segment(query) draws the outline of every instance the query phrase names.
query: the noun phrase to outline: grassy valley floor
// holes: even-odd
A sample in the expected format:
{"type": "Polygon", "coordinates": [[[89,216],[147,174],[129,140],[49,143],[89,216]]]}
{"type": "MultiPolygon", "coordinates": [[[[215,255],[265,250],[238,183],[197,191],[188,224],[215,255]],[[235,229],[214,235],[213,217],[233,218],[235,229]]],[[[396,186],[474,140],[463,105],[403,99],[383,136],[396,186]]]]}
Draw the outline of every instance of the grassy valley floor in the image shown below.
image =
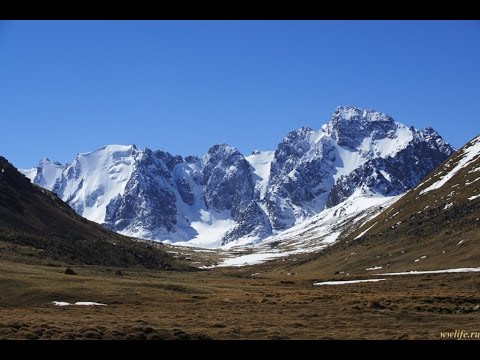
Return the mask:
{"type": "Polygon", "coordinates": [[[0,262],[0,339],[441,339],[441,332],[466,331],[480,333],[480,273],[462,273],[398,276],[369,276],[376,278],[386,278],[385,281],[332,286],[313,286],[314,281],[329,280],[342,280],[346,277],[317,273],[317,278],[301,272],[290,273],[278,262],[241,268],[223,268],[194,272],[183,272],[121,269],[123,275],[114,274],[120,269],[91,266],[75,266],[76,275],[64,275],[64,266],[44,265],[28,265],[3,258],[0,262]],[[108,306],[54,306],[51,301],[63,301],[67,302],[88,301],[104,303],[108,306]]]}

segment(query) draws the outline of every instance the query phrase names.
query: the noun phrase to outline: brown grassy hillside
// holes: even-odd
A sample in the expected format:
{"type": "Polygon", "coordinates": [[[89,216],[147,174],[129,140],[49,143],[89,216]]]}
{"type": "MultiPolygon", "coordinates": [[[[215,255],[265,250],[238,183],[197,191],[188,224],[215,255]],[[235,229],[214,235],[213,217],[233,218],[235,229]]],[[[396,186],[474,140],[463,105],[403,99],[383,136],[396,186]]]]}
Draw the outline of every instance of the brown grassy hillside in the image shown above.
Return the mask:
{"type": "Polygon", "coordinates": [[[53,193],[30,183],[28,179],[17,171],[5,158],[0,157],[0,257],[22,261],[34,262],[43,261],[56,261],[74,264],[85,264],[126,267],[135,266],[140,266],[153,269],[183,269],[187,268],[157,246],[146,244],[111,232],[98,225],[79,216],[65,203],[53,193]]]}
{"type": "Polygon", "coordinates": [[[445,269],[459,267],[480,267],[480,195],[480,177],[480,138],[476,137],[425,178],[423,182],[377,216],[361,225],[342,240],[320,253],[308,256],[302,260],[302,271],[314,273],[343,275],[348,274],[367,274],[394,271],[427,270],[445,269]],[[447,180],[453,172],[455,174],[440,187],[421,193],[434,183],[443,179],[447,180]],[[382,267],[375,271],[366,271],[374,267],[382,267]]]}

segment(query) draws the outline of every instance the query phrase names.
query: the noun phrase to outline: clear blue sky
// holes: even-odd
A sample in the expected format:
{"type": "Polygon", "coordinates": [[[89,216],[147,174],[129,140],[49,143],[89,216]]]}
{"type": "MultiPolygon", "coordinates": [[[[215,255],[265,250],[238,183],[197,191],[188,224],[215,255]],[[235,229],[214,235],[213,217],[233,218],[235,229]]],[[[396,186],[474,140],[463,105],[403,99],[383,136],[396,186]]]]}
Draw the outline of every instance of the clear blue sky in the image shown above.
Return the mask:
{"type": "Polygon", "coordinates": [[[0,24],[0,153],[18,167],[34,167],[40,158],[47,157],[63,162],[72,160],[77,153],[90,151],[107,144],[132,144],[182,155],[203,155],[214,143],[230,143],[247,155],[253,149],[275,149],[279,141],[290,131],[305,125],[318,130],[340,104],[376,109],[385,112],[404,124],[422,128],[432,125],[447,141],[458,147],[480,132],[480,22],[468,21],[5,21],[0,24]]]}

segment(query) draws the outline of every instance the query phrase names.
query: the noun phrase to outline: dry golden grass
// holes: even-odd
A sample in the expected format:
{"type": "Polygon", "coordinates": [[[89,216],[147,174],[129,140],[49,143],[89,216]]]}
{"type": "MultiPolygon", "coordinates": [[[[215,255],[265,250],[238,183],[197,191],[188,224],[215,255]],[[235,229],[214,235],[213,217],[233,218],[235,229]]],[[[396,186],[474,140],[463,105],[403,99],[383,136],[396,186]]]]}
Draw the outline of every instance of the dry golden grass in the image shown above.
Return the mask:
{"type": "Polygon", "coordinates": [[[441,331],[461,330],[480,331],[480,311],[473,310],[480,302],[480,277],[476,273],[394,277],[381,282],[336,286],[312,286],[314,280],[330,278],[324,274],[315,278],[301,271],[294,275],[286,275],[289,269],[272,264],[236,269],[220,269],[198,272],[173,272],[123,269],[124,276],[114,275],[117,269],[87,266],[74,268],[78,275],[65,275],[63,267],[23,264],[0,260],[0,339],[274,339],[439,339],[441,331]],[[109,304],[103,307],[88,307],[80,306],[58,307],[51,304],[52,300],[73,301],[93,301],[109,304]]]}

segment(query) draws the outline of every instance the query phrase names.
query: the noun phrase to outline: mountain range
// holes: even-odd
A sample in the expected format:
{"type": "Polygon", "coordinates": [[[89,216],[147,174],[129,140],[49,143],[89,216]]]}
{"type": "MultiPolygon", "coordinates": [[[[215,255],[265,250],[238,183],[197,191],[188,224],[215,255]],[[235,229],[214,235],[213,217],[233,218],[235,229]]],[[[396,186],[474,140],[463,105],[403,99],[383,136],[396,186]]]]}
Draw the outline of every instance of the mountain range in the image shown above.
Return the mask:
{"type": "MultiPolygon", "coordinates": [[[[429,268],[451,266],[469,266],[479,263],[480,257],[478,252],[480,225],[480,135],[469,142],[446,161],[429,174],[427,178],[376,217],[366,222],[347,237],[346,241],[366,243],[382,247],[384,252],[392,253],[391,249],[395,247],[400,250],[392,252],[396,255],[389,263],[392,267],[406,259],[412,264],[429,268]]],[[[398,269],[407,267],[403,264],[398,269]]]]}
{"type": "MultiPolygon", "coordinates": [[[[223,144],[213,145],[203,157],[174,155],[160,150],[140,149],[135,146],[109,145],[91,152],[78,154],[72,163],[63,164],[43,158],[36,168],[20,170],[34,183],[54,192],[79,214],[116,232],[145,239],[187,242],[200,246],[211,247],[241,243],[254,243],[271,236],[276,236],[358,196],[375,199],[381,198],[388,199],[402,194],[418,185],[423,178],[454,153],[454,148],[431,128],[420,130],[403,125],[384,113],[352,107],[338,107],[329,122],[317,130],[305,127],[291,132],[281,141],[275,151],[254,151],[246,157],[233,146],[223,144]]],[[[379,206],[378,202],[372,201],[372,206],[379,206]]]]}
{"type": "MultiPolygon", "coordinates": [[[[479,246],[480,222],[480,136],[477,136],[436,168],[419,184],[375,214],[348,226],[338,237],[338,241],[319,252],[310,254],[298,264],[299,267],[289,271],[323,272],[345,277],[349,274],[363,275],[396,272],[404,273],[433,270],[441,272],[447,269],[478,267],[480,260],[479,246]]],[[[313,229],[303,228],[302,238],[312,242],[312,238],[318,238],[313,229]]]]}
{"type": "Polygon", "coordinates": [[[141,267],[150,269],[173,270],[187,270],[191,268],[176,260],[157,245],[150,244],[123,236],[110,231],[101,226],[78,215],[54,193],[33,184],[13,167],[6,159],[0,156],[0,257],[13,261],[40,263],[52,265],[65,264],[113,266],[118,267],[141,267]]]}

